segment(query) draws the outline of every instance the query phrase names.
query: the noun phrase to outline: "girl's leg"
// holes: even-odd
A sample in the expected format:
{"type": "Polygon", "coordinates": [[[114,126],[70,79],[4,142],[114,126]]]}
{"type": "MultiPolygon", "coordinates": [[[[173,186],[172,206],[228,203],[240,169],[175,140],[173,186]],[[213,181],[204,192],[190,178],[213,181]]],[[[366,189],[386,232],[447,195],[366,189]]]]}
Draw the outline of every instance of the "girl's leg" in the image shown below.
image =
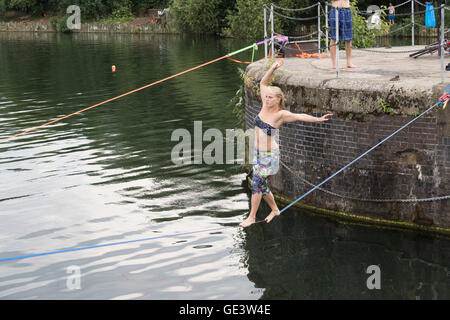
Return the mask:
{"type": "Polygon", "coordinates": [[[268,192],[270,193],[265,196],[264,195],[264,200],[265,200],[272,210],[270,214],[265,218],[265,221],[268,223],[276,216],[280,215],[280,212],[277,206],[273,195],[272,192],[268,192]]]}
{"type": "Polygon", "coordinates": [[[254,223],[256,219],[256,214],[258,210],[262,197],[264,191],[267,186],[266,184],[266,180],[260,173],[261,168],[258,164],[253,167],[253,173],[252,180],[250,186],[252,191],[251,202],[251,207],[249,216],[239,225],[243,227],[247,227],[254,223]]]}
{"type": "Polygon", "coordinates": [[[254,223],[255,223],[256,218],[256,214],[258,210],[262,197],[262,193],[253,193],[251,199],[251,208],[249,216],[240,224],[240,226],[245,227],[247,227],[254,223]]]}

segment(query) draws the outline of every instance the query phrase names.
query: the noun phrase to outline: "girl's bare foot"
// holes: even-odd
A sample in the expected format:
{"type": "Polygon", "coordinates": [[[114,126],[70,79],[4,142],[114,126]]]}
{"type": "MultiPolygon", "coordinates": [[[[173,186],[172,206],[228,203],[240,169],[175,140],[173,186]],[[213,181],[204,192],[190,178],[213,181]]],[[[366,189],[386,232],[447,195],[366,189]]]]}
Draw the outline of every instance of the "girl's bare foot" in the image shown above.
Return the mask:
{"type": "Polygon", "coordinates": [[[255,223],[255,218],[248,217],[247,219],[246,219],[242,222],[240,224],[241,227],[247,227],[255,223]]]}
{"type": "Polygon", "coordinates": [[[355,64],[349,63],[347,65],[348,68],[357,68],[357,66],[353,65],[355,64]]]}
{"type": "Polygon", "coordinates": [[[280,215],[280,211],[278,210],[273,210],[265,219],[266,222],[268,223],[275,217],[280,215]]]}

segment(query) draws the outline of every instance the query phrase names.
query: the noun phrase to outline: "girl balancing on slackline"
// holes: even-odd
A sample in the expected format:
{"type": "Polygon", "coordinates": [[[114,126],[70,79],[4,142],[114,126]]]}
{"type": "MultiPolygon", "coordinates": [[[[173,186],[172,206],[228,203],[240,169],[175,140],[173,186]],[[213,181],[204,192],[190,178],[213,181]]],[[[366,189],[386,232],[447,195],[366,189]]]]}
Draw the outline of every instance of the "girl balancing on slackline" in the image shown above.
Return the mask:
{"type": "Polygon", "coordinates": [[[253,162],[251,188],[252,193],[251,202],[251,209],[248,217],[239,225],[243,227],[247,227],[255,223],[256,214],[262,198],[265,200],[272,210],[265,220],[268,224],[275,217],[280,214],[273,195],[268,186],[267,182],[267,178],[278,171],[280,154],[278,145],[276,142],[278,135],[278,130],[284,122],[293,122],[297,121],[314,122],[323,122],[328,120],[334,114],[326,114],[321,117],[316,117],[301,113],[297,114],[284,110],[285,104],[285,98],[283,93],[279,87],[269,86],[269,80],[274,72],[283,65],[284,61],[281,60],[274,63],[261,80],[260,87],[262,106],[260,113],[254,118],[255,132],[255,149],[253,162]]]}

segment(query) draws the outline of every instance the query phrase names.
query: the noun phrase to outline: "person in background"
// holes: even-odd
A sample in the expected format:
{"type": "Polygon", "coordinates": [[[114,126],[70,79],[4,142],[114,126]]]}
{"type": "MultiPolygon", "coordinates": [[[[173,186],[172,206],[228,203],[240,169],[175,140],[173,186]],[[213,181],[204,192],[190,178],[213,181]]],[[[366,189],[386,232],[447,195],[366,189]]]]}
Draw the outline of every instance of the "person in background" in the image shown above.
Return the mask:
{"type": "Polygon", "coordinates": [[[336,44],[336,10],[333,8],[337,8],[338,17],[339,37],[339,41],[343,41],[345,42],[347,65],[348,68],[357,68],[351,61],[351,49],[353,34],[352,14],[350,8],[350,4],[349,0],[332,0],[332,8],[329,14],[330,39],[330,53],[332,61],[332,66],[335,70],[336,66],[336,52],[338,52],[336,44]]]}
{"type": "Polygon", "coordinates": [[[389,22],[390,24],[394,24],[395,22],[394,23],[395,13],[395,9],[393,5],[391,4],[393,3],[389,3],[388,12],[389,12],[388,16],[389,22]]]}

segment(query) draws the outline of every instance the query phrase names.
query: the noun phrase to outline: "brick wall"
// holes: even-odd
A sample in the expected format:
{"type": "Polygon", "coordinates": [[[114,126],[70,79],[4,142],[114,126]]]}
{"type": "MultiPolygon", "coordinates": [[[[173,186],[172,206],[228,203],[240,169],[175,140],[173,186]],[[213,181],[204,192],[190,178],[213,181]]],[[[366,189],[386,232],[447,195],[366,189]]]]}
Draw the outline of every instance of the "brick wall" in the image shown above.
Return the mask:
{"type": "MultiPolygon", "coordinates": [[[[450,195],[450,137],[448,131],[441,128],[450,125],[444,121],[450,115],[450,107],[443,111],[434,111],[417,120],[412,124],[326,183],[321,187],[336,193],[360,199],[418,199],[450,195]]],[[[305,179],[315,185],[327,178],[412,119],[412,116],[405,116],[381,114],[369,114],[361,116],[356,120],[342,114],[337,114],[330,121],[322,123],[311,123],[305,122],[285,123],[280,130],[280,139],[281,159],[297,176],[281,165],[278,174],[270,178],[270,184],[273,191],[295,200],[313,187],[300,180],[305,179]]],[[[303,202],[317,207],[374,217],[420,224],[450,227],[450,200],[411,203],[391,202],[369,202],[345,199],[316,190],[305,198],[303,202]]],[[[247,129],[253,128],[253,120],[261,107],[260,99],[251,88],[246,87],[246,103],[245,124],[247,129]]],[[[314,113],[305,110],[317,110],[316,106],[301,107],[299,101],[293,101],[289,104],[296,107],[291,112],[308,113],[319,117],[323,113],[314,113]]]]}

